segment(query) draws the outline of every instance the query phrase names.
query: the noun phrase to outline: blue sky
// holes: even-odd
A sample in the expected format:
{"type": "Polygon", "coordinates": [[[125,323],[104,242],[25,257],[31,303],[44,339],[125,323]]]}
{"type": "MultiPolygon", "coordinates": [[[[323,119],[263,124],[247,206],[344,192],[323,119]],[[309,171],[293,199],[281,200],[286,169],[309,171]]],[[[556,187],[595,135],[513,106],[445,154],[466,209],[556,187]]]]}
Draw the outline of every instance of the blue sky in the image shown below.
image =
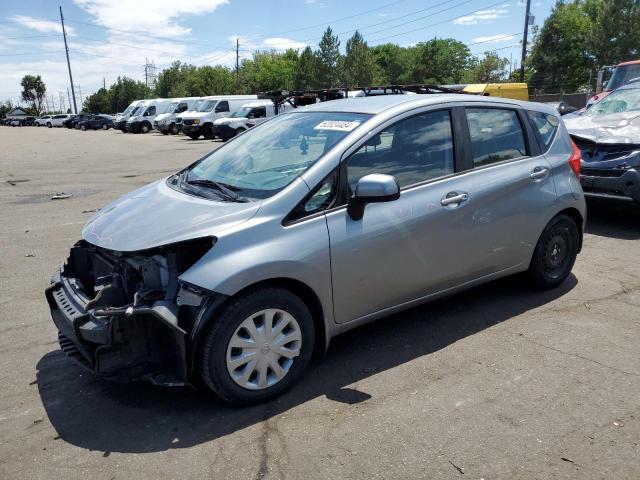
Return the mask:
{"type": "MultiPolygon", "coordinates": [[[[24,74],[41,74],[46,84],[51,102],[59,103],[69,84],[59,17],[58,4],[63,7],[75,85],[79,85],[83,97],[100,89],[104,78],[108,86],[120,74],[143,80],[145,59],[153,60],[160,69],[177,59],[196,64],[235,64],[235,38],[240,40],[241,57],[249,57],[253,50],[316,47],[322,33],[328,24],[339,35],[343,46],[357,28],[371,45],[390,42],[405,46],[436,37],[450,37],[467,43],[472,53],[481,55],[485,50],[495,50],[505,57],[518,62],[525,8],[523,0],[361,0],[356,1],[322,0],[91,0],[22,0],[18,2],[1,1],[0,6],[0,100],[10,99],[17,102],[20,92],[20,80],[24,74]]],[[[539,26],[548,15],[556,0],[532,0],[532,11],[539,26]]]]}

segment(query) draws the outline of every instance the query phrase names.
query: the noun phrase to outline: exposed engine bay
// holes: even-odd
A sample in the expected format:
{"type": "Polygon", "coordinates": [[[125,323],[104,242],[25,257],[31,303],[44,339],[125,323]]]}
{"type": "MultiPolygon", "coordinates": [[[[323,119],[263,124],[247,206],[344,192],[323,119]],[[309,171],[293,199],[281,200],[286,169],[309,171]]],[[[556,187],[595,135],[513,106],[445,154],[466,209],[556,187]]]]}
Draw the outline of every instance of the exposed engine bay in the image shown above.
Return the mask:
{"type": "Polygon", "coordinates": [[[71,357],[85,367],[105,376],[126,380],[142,378],[164,385],[180,385],[186,383],[188,378],[185,335],[192,329],[205,294],[201,290],[180,282],[178,278],[214,245],[213,238],[204,238],[138,252],[118,252],[98,247],[83,240],[74,245],[66,262],[59,272],[54,275],[47,296],[59,334],[60,347],[71,357]]]}

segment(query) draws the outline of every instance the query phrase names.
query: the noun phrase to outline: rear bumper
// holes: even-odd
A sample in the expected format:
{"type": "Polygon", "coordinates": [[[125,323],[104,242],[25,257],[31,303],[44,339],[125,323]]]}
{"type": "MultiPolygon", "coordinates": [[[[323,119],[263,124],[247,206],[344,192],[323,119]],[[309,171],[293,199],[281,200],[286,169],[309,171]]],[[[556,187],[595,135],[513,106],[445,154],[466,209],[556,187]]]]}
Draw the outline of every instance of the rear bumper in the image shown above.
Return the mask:
{"type": "Polygon", "coordinates": [[[61,270],[52,277],[51,284],[45,291],[53,322],[58,330],[58,338],[62,351],[82,367],[108,379],[120,381],[148,380],[155,384],[170,385],[185,385],[188,381],[185,348],[185,332],[177,324],[176,309],[166,302],[157,302],[149,306],[129,306],[120,308],[90,307],[96,300],[90,301],[79,290],[75,279],[64,276],[61,270]]]}
{"type": "Polygon", "coordinates": [[[583,189],[585,197],[631,203],[640,203],[640,171],[633,168],[622,172],[618,170],[604,171],[581,171],[580,178],[581,185],[583,189]]]}

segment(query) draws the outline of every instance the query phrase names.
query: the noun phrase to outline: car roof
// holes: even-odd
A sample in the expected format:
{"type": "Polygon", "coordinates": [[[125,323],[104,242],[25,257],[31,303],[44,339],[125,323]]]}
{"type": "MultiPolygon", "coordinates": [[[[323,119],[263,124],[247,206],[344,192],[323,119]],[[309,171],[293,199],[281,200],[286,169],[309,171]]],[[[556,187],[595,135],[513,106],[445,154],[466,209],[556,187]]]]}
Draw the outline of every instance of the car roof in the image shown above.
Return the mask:
{"type": "Polygon", "coordinates": [[[617,66],[623,66],[636,64],[640,64],[640,60],[631,60],[633,61],[629,61],[618,64],[617,66]]]}
{"type": "Polygon", "coordinates": [[[456,102],[476,102],[486,104],[508,104],[545,112],[556,112],[550,106],[538,103],[515,100],[499,97],[480,96],[467,94],[424,94],[412,95],[393,94],[389,95],[377,95],[365,97],[356,97],[317,103],[297,110],[308,112],[313,111],[340,112],[361,113],[377,115],[393,107],[398,107],[402,110],[408,110],[419,107],[456,102]]]}

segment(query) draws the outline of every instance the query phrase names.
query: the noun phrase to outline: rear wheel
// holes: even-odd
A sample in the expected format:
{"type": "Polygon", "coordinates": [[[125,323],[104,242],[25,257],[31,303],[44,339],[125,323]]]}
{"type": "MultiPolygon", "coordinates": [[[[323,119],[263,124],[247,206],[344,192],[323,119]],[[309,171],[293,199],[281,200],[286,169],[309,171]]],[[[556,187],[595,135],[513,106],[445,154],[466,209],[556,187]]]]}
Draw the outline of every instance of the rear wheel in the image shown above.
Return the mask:
{"type": "Polygon", "coordinates": [[[205,335],[200,360],[200,371],[204,382],[213,392],[228,402],[239,404],[250,404],[263,402],[280,394],[300,378],[312,355],[314,340],[313,320],[305,304],[295,295],[288,290],[267,287],[254,290],[235,299],[216,317],[205,335]]]}
{"type": "Polygon", "coordinates": [[[555,217],[548,224],[540,237],[533,254],[528,274],[535,287],[542,289],[549,289],[560,285],[568,276],[575,262],[579,246],[579,234],[578,227],[572,218],[563,214],[555,217]]]}
{"type": "Polygon", "coordinates": [[[204,135],[205,139],[214,139],[215,137],[214,133],[213,132],[212,124],[205,124],[204,127],[204,135]]]}
{"type": "Polygon", "coordinates": [[[48,121],[47,126],[48,128],[52,128],[52,124],[49,122],[48,121]]]}

